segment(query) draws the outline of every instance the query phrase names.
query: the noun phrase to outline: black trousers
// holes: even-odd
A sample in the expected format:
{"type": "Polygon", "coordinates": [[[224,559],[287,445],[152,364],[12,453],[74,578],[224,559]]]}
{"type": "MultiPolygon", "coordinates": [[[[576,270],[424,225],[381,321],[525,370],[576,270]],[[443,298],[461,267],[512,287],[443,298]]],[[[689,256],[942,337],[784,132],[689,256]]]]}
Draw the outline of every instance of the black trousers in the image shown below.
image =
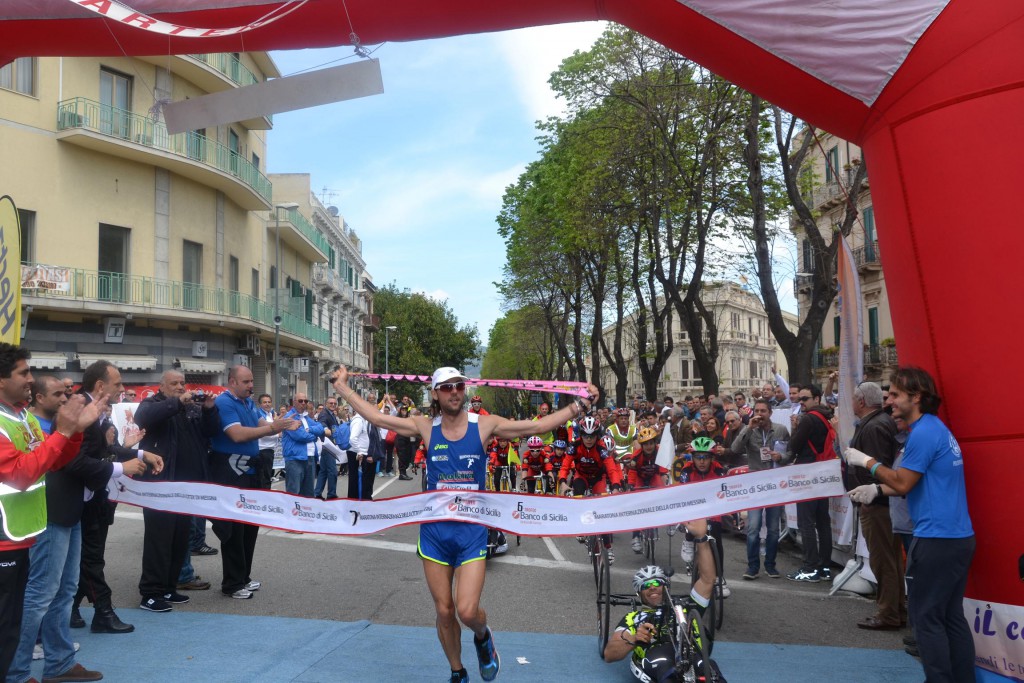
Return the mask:
{"type": "Polygon", "coordinates": [[[142,562],[142,572],[139,584],[139,591],[143,599],[165,595],[176,591],[178,578],[185,558],[185,554],[189,549],[189,536],[191,528],[191,516],[183,515],[143,508],[144,532],[142,562]]]}
{"type": "MultiPolygon", "coordinates": [[[[407,447],[403,448],[397,448],[398,468],[401,475],[407,475],[407,470],[412,460],[413,453],[411,449],[407,447]]],[[[406,437],[398,437],[402,439],[406,437]]]]}
{"type": "Polygon", "coordinates": [[[257,471],[257,488],[264,489],[272,489],[272,484],[274,453],[274,449],[262,449],[259,451],[260,459],[260,466],[257,471]]]}
{"type": "Polygon", "coordinates": [[[19,641],[23,612],[25,593],[29,575],[29,548],[24,548],[0,552],[0,681],[6,680],[8,670],[15,654],[16,647],[19,641]]]}
{"type": "MultiPolygon", "coordinates": [[[[259,526],[221,520],[212,520],[212,529],[220,541],[223,576],[221,589],[223,593],[230,594],[246,586],[251,580],[251,572],[255,547],[259,526]]],[[[233,485],[239,488],[253,489],[257,487],[259,475],[244,475],[237,478],[233,485]]]]}
{"type": "Polygon", "coordinates": [[[957,539],[915,537],[910,546],[906,576],[910,618],[928,683],[973,683],[975,679],[974,669],[975,657],[974,641],[963,611],[963,600],[968,572],[975,549],[975,536],[957,539]]]}
{"type": "Polygon", "coordinates": [[[803,555],[803,569],[818,569],[830,567],[832,550],[832,538],[831,521],[829,513],[829,502],[827,498],[814,500],[797,503],[798,528],[800,533],[803,555]]]}
{"type": "Polygon", "coordinates": [[[361,463],[357,465],[357,453],[348,450],[348,498],[366,500],[372,500],[372,496],[376,472],[376,463],[373,458],[364,456],[361,463]],[[362,484],[360,489],[358,472],[362,472],[362,484]]]}
{"type": "Polygon", "coordinates": [[[382,465],[382,471],[389,473],[393,473],[394,469],[394,459],[395,447],[394,443],[388,444],[386,441],[384,445],[385,453],[384,463],[382,465]]]}
{"type": "Polygon", "coordinates": [[[105,547],[110,525],[109,517],[103,515],[101,510],[91,510],[87,502],[82,521],[82,544],[79,585],[74,601],[75,606],[80,605],[84,597],[95,607],[97,613],[108,612],[112,609],[112,591],[105,579],[105,547]]]}

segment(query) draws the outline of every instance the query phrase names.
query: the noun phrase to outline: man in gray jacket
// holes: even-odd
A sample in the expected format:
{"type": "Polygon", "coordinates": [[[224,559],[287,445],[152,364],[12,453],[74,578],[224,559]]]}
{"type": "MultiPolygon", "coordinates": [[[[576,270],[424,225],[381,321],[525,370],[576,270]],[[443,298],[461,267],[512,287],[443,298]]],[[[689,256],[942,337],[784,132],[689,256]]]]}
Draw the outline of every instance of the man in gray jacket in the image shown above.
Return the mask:
{"type": "MultiPolygon", "coordinates": [[[[772,421],[772,408],[768,399],[761,398],[755,402],[752,416],[747,426],[743,427],[729,448],[734,454],[746,457],[746,463],[750,471],[759,471],[779,466],[783,457],[775,443],[788,441],[789,435],[785,427],[772,421]]],[[[776,567],[776,561],[781,517],[784,507],[777,506],[761,509],[748,510],[746,534],[748,567],[742,578],[748,580],[758,579],[760,568],[760,533],[763,517],[767,525],[767,535],[765,545],[765,572],[771,578],[779,578],[780,574],[776,567]]]]}

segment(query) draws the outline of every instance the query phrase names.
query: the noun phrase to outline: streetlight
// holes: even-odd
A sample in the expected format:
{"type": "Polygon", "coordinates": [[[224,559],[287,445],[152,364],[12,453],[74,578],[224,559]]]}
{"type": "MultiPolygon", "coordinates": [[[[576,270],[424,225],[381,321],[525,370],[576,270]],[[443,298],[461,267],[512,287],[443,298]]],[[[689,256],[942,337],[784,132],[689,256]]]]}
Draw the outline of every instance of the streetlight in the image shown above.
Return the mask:
{"type": "Polygon", "coordinates": [[[387,376],[389,373],[389,332],[397,329],[397,326],[385,326],[386,346],[385,369],[385,394],[388,395],[389,391],[389,379],[387,376]]]}
{"type": "Polygon", "coordinates": [[[282,319],[280,312],[281,257],[280,230],[280,209],[292,210],[297,209],[299,205],[293,202],[275,204],[276,244],[276,256],[274,318],[274,395],[275,407],[281,404],[280,344],[280,330],[282,319]]]}

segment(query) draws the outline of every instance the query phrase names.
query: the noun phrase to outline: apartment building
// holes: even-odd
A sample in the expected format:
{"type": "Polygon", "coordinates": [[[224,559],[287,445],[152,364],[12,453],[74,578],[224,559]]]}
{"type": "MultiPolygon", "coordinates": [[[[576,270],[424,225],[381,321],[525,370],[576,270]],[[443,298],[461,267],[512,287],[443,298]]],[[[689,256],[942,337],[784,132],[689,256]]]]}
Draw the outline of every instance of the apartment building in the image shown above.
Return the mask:
{"type": "MultiPolygon", "coordinates": [[[[888,377],[897,364],[896,345],[877,239],[877,230],[871,198],[870,177],[866,176],[855,201],[859,215],[848,238],[859,276],[863,300],[863,355],[865,380],[888,383],[888,377]]],[[[859,165],[863,163],[860,149],[851,143],[819,130],[820,145],[813,145],[807,159],[805,201],[814,213],[819,230],[827,242],[831,242],[834,226],[843,222],[845,200],[859,165]]],[[[837,368],[841,321],[834,301],[819,336],[814,363],[815,376],[821,381],[837,368]]],[[[791,225],[798,243],[800,266],[794,284],[800,320],[805,318],[810,302],[813,250],[798,222],[792,220],[791,225]]]]}
{"type": "MultiPolygon", "coordinates": [[[[712,313],[718,329],[719,354],[716,367],[721,391],[750,390],[772,379],[771,367],[775,367],[783,376],[787,376],[787,364],[769,328],[767,316],[760,301],[748,288],[736,283],[715,281],[704,284],[701,300],[712,313]]],[[[686,329],[673,311],[672,328],[675,336],[673,351],[666,364],[658,383],[658,395],[680,398],[689,395],[704,393],[701,376],[686,329]]],[[[627,392],[629,396],[645,394],[639,364],[640,350],[636,342],[635,324],[636,314],[631,314],[615,325],[608,326],[602,331],[610,345],[617,325],[624,326],[624,353],[628,370],[627,392]]],[[[610,392],[617,382],[613,371],[606,367],[602,371],[601,382],[610,392]]],[[[796,330],[797,317],[784,312],[789,328],[796,330]]]]}
{"type": "MultiPolygon", "coordinates": [[[[235,53],[132,58],[22,58],[0,69],[0,145],[7,161],[0,170],[0,191],[11,196],[19,208],[22,230],[24,344],[33,351],[33,368],[79,379],[89,364],[102,357],[115,362],[128,385],[156,384],[163,370],[179,368],[191,383],[224,384],[229,366],[241,363],[253,367],[258,392],[275,388],[265,356],[275,337],[274,298],[280,278],[287,297],[280,311],[279,345],[291,357],[319,358],[331,348],[331,332],[315,318],[311,287],[315,265],[329,262],[328,244],[298,245],[292,235],[301,228],[286,220],[282,227],[281,278],[272,266],[278,258],[271,228],[276,194],[266,173],[267,135],[273,121],[267,116],[175,135],[167,134],[158,104],[236,88],[281,75],[267,53],[235,53]]],[[[290,373],[282,390],[308,389],[316,373],[290,373]]]]}

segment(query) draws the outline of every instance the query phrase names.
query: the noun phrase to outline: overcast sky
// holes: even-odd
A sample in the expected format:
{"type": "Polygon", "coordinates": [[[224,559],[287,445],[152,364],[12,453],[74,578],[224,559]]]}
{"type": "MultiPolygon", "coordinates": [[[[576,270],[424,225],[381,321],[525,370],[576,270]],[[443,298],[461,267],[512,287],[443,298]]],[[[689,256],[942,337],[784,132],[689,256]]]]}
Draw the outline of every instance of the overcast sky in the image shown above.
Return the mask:
{"type": "MultiPolygon", "coordinates": [[[[268,146],[268,168],[273,173],[308,172],[322,202],[336,206],[363,241],[363,255],[376,285],[391,283],[447,300],[461,323],[478,326],[482,343],[500,313],[500,300],[493,283],[500,279],[505,250],[495,221],[504,191],[538,155],[534,122],[564,110],[547,85],[550,74],[576,49],[587,50],[605,25],[594,22],[370,47],[381,61],[385,94],[275,116],[268,146]]],[[[351,56],[351,47],[272,53],[283,76],[351,56]]]]}

